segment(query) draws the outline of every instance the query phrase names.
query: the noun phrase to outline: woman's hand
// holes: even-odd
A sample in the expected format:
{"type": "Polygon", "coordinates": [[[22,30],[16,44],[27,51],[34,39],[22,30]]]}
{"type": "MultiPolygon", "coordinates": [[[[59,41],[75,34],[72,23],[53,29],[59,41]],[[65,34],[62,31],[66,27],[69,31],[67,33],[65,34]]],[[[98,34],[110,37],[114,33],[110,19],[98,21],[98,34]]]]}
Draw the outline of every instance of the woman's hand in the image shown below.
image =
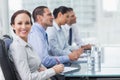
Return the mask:
{"type": "Polygon", "coordinates": [[[64,65],[63,64],[60,64],[56,65],[52,67],[55,71],[56,73],[60,73],[63,72],[64,68],[64,65]]]}
{"type": "Polygon", "coordinates": [[[45,67],[41,67],[37,70],[40,72],[46,70],[46,68],[45,67]]]}

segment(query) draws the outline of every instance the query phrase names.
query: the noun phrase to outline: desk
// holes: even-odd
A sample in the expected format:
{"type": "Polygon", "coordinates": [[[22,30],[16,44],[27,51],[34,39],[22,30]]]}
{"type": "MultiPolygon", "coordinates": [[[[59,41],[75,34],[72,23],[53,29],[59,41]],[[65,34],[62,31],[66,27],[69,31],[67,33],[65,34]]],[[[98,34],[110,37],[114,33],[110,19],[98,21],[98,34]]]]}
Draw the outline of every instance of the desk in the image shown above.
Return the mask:
{"type": "MultiPolygon", "coordinates": [[[[65,77],[69,78],[73,77],[71,78],[76,78],[77,76],[77,78],[82,77],[94,77],[98,78],[103,77],[113,77],[117,78],[120,77],[120,47],[118,46],[104,46],[103,49],[102,60],[101,67],[101,71],[93,73],[89,73],[87,69],[87,63],[79,63],[80,67],[81,65],[80,70],[73,72],[65,73],[65,75],[64,73],[65,77]]],[[[74,63],[73,65],[75,65],[74,63]]],[[[71,80],[73,79],[69,79],[71,80]]],[[[119,78],[118,80],[120,80],[119,78]]]]}

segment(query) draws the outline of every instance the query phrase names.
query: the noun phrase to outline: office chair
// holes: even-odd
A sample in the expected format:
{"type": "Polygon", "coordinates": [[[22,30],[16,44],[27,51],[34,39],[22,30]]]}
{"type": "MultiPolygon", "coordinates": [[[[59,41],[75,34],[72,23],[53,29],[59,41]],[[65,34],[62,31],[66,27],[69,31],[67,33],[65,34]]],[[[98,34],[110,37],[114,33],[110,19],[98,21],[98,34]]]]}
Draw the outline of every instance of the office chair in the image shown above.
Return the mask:
{"type": "Polygon", "coordinates": [[[18,74],[13,62],[9,57],[9,54],[8,53],[9,47],[12,42],[12,38],[10,36],[6,35],[5,34],[1,40],[0,38],[0,65],[4,76],[5,80],[21,80],[21,79],[18,74]]]}

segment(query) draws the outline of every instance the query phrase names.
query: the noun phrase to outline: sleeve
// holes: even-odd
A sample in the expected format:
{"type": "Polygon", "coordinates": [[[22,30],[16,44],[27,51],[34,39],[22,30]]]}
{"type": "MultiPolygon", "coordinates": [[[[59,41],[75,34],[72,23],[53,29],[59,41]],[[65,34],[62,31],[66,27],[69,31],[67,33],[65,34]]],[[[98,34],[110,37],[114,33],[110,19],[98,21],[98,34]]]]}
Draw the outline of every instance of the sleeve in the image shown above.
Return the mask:
{"type": "Polygon", "coordinates": [[[10,48],[10,52],[12,56],[14,62],[17,70],[22,80],[43,80],[47,79],[52,76],[55,75],[55,71],[51,68],[52,69],[48,69],[44,71],[38,72],[36,68],[36,71],[30,71],[30,67],[28,63],[29,61],[28,57],[27,56],[25,48],[18,45],[15,45],[17,46],[12,46],[14,47],[10,48]]]}
{"type": "MultiPolygon", "coordinates": [[[[70,47],[68,47],[65,43],[64,48],[65,49],[61,49],[58,42],[56,30],[55,31],[54,27],[47,28],[47,31],[46,31],[48,35],[48,39],[51,50],[52,54],[58,56],[68,55],[70,52],[71,54],[70,47]]],[[[63,34],[64,34],[64,33],[63,32],[63,34]]]]}
{"type": "MultiPolygon", "coordinates": [[[[44,39],[42,35],[38,35],[37,33],[36,34],[34,33],[29,34],[29,40],[28,40],[30,44],[31,44],[34,49],[37,53],[38,54],[41,60],[42,63],[43,65],[48,68],[48,67],[51,67],[57,64],[57,62],[54,56],[51,56],[49,54],[46,46],[45,46],[45,41],[44,40],[42,40],[42,37],[44,39]]],[[[60,60],[62,57],[65,58],[61,61],[61,63],[68,62],[69,59],[68,59],[68,57],[65,56],[65,57],[63,56],[60,57],[60,60]],[[65,57],[66,57],[66,58],[65,57]]]]}
{"type": "Polygon", "coordinates": [[[30,33],[28,37],[28,43],[30,43],[35,51],[36,53],[37,51],[37,55],[38,54],[40,59],[42,60],[44,57],[46,51],[46,47],[44,50],[44,42],[42,40],[42,35],[38,34],[38,33],[33,31],[33,32],[30,33]]]}
{"type": "Polygon", "coordinates": [[[73,26],[72,30],[73,28],[73,42],[75,42],[78,47],[82,47],[80,46],[85,45],[85,43],[83,42],[81,37],[80,34],[79,30],[77,26],[73,26]]]}
{"type": "Polygon", "coordinates": [[[41,58],[42,64],[46,67],[51,67],[55,65],[56,63],[56,59],[55,61],[54,57],[49,56],[48,52],[46,51],[48,51],[46,46],[45,45],[45,41],[41,39],[43,38],[44,39],[42,35],[38,35],[38,33],[30,33],[29,36],[29,40],[28,41],[32,46],[39,56],[40,60],[41,58]]]}

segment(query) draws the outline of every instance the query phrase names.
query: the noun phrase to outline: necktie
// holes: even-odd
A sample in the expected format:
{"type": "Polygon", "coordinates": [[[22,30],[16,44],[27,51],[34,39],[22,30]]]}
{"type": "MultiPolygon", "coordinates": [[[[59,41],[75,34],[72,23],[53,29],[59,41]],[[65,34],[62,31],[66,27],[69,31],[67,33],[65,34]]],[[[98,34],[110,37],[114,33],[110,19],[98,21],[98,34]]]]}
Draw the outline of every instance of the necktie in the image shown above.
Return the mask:
{"type": "Polygon", "coordinates": [[[71,45],[72,45],[72,28],[70,28],[69,31],[69,37],[68,44],[71,45]]]}
{"type": "Polygon", "coordinates": [[[48,44],[49,44],[48,40],[48,36],[46,32],[46,39],[48,44]]]}

